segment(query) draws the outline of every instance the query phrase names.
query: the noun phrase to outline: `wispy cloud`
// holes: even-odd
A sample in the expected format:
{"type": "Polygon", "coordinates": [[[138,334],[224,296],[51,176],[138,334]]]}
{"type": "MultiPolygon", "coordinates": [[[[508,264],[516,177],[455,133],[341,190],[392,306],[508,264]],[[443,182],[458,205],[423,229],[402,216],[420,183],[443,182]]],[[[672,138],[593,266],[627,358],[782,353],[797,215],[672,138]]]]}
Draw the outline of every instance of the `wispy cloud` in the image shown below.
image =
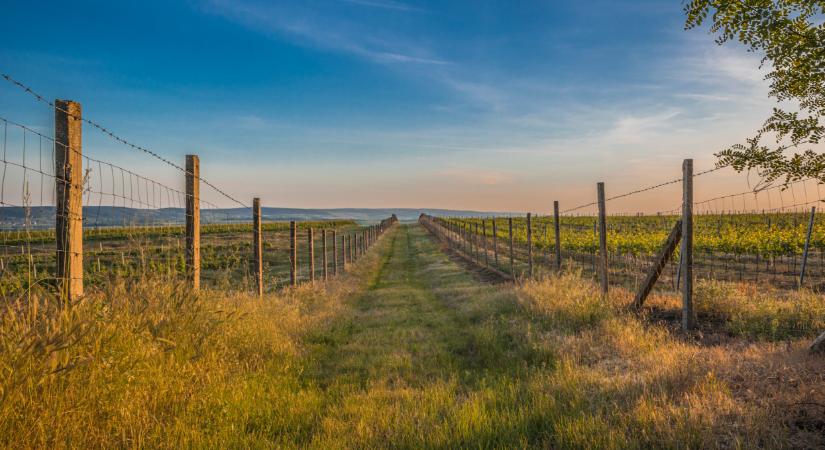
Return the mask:
{"type": "MultiPolygon", "coordinates": [[[[204,9],[210,13],[221,16],[262,33],[290,37],[300,44],[328,50],[350,54],[376,63],[391,64],[446,65],[450,62],[433,56],[425,49],[394,33],[365,28],[361,24],[331,15],[320,15],[294,4],[285,5],[249,0],[205,0],[204,9]]],[[[368,6],[399,9],[405,8],[407,4],[383,0],[344,0],[348,2],[368,6]]]]}
{"type": "Polygon", "coordinates": [[[346,3],[369,7],[408,12],[424,12],[424,9],[400,2],[389,0],[340,0],[346,3]]]}

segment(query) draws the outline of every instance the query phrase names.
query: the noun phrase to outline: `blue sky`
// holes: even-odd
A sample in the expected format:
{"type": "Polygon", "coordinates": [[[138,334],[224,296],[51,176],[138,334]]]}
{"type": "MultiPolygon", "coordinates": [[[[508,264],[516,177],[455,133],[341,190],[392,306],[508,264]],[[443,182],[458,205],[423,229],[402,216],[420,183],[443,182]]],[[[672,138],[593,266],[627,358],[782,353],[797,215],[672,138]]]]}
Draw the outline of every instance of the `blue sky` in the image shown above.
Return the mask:
{"type": "MultiPolygon", "coordinates": [[[[0,22],[0,70],[26,82],[49,98],[71,98],[82,102],[85,115],[135,142],[180,162],[188,152],[201,155],[204,176],[241,198],[262,197],[264,205],[300,207],[434,207],[547,212],[554,198],[571,205],[592,199],[596,180],[606,181],[609,195],[678,176],[682,158],[694,157],[698,170],[713,165],[712,153],[749,135],[769,113],[770,105],[758,58],[735,46],[718,47],[704,30],[683,31],[681,1],[517,1],[309,0],[288,2],[244,0],[110,2],[74,1],[5,4],[0,22]]],[[[84,151],[180,186],[176,174],[87,130],[84,151]]],[[[8,85],[0,87],[0,115],[46,130],[50,127],[51,113],[8,85]]],[[[627,209],[666,210],[679,199],[670,192],[620,206],[627,209]]],[[[714,190],[746,188],[741,176],[715,179],[714,190]]]]}

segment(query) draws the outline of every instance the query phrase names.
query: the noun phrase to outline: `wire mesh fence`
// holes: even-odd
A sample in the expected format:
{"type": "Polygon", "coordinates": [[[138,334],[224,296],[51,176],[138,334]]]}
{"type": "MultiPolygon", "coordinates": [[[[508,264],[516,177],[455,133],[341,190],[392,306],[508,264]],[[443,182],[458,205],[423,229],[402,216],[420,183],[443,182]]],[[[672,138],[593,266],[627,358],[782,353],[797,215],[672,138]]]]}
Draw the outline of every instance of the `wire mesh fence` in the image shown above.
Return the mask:
{"type": "Polygon", "coordinates": [[[698,192],[707,193],[720,183],[714,177],[723,173],[720,167],[683,177],[599,200],[560,210],[552,215],[466,218],[422,216],[422,222],[435,231],[452,247],[480,265],[515,279],[537,276],[562,269],[573,270],[599,281],[605,286],[619,286],[638,293],[650,289],[671,293],[685,290],[684,256],[684,217],[690,217],[690,280],[714,280],[746,283],[788,290],[803,287],[820,293],[825,287],[825,224],[815,206],[823,200],[821,183],[814,179],[799,180],[786,185],[758,186],[756,190],[693,199],[693,183],[699,187],[698,192]],[[675,208],[659,211],[643,210],[648,199],[653,204],[672,203],[675,208]],[[690,212],[685,212],[686,179],[690,180],[690,212]]]}
{"type": "MultiPolygon", "coordinates": [[[[310,240],[304,239],[295,244],[297,260],[294,265],[290,256],[290,223],[262,217],[260,256],[253,249],[252,208],[202,176],[198,156],[189,155],[185,164],[176,164],[153,151],[126,140],[105,127],[83,116],[79,103],[59,100],[52,102],[4,74],[15,92],[34,98],[34,113],[20,114],[27,119],[19,121],[0,115],[0,274],[0,297],[12,299],[40,291],[60,291],[72,297],[82,294],[84,289],[101,287],[116,277],[138,279],[149,276],[177,281],[188,280],[194,286],[228,289],[248,289],[258,283],[252,273],[260,266],[266,289],[322,278],[297,263],[309,261],[310,240]],[[296,266],[297,277],[290,278],[290,266],[296,266]],[[30,125],[33,116],[39,125],[30,125]],[[42,119],[53,115],[54,121],[42,119]]],[[[335,231],[339,239],[356,237],[366,251],[366,234],[381,232],[391,224],[386,220],[378,227],[360,225],[351,220],[298,222],[297,230],[318,230],[320,236],[335,231]]],[[[312,258],[314,268],[323,273],[324,254],[331,265],[332,242],[325,249],[323,240],[312,258]]]]}

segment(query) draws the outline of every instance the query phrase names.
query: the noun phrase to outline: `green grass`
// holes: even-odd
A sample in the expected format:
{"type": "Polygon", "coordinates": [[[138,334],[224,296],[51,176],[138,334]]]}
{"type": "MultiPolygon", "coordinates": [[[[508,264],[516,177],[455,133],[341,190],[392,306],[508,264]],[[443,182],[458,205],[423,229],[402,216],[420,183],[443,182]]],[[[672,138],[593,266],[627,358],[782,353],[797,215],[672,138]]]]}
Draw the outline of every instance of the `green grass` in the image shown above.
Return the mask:
{"type": "Polygon", "coordinates": [[[394,227],[346,276],[324,285],[310,285],[269,294],[262,300],[207,290],[197,297],[178,286],[148,281],[134,285],[119,282],[71,307],[43,295],[29,304],[12,305],[0,318],[0,447],[59,448],[389,448],[773,448],[823,444],[822,435],[791,427],[786,420],[799,408],[786,406],[803,400],[820,401],[822,364],[802,358],[802,342],[706,348],[688,342],[623,310],[622,299],[601,300],[595,285],[572,274],[528,282],[520,286],[483,284],[447,257],[421,227],[394,227]],[[793,377],[794,383],[770,383],[773,367],[784,367],[782,377],[793,377]]]}

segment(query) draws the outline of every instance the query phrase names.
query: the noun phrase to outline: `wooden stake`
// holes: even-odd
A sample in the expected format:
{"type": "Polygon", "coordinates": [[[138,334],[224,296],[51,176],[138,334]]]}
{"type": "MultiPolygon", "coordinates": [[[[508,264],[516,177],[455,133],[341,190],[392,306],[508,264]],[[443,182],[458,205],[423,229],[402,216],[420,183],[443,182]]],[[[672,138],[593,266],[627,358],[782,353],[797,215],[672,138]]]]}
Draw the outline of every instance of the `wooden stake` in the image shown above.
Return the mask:
{"type": "Polygon", "coordinates": [[[297,286],[297,227],[295,221],[290,221],[290,282],[291,286],[297,286]]]}
{"type": "Polygon", "coordinates": [[[259,297],[263,296],[263,273],[262,250],[262,238],[261,211],[260,198],[253,198],[253,263],[255,280],[258,294],[259,297]]]}
{"type": "Polygon", "coordinates": [[[322,228],[322,249],[323,255],[322,259],[323,269],[322,274],[323,272],[323,280],[326,282],[328,278],[328,266],[327,243],[327,230],[322,228]]]}
{"type": "Polygon", "coordinates": [[[509,237],[509,253],[510,261],[511,275],[515,281],[516,276],[515,272],[514,259],[514,245],[513,226],[513,222],[512,217],[508,217],[509,237]]]}
{"type": "Polygon", "coordinates": [[[684,331],[693,329],[695,325],[695,320],[693,306],[693,159],[685,159],[683,163],[683,201],[682,224],[681,268],[683,308],[682,327],[684,331]]]}
{"type": "Polygon", "coordinates": [[[332,242],[333,246],[332,251],[333,255],[333,276],[338,276],[338,253],[337,248],[338,250],[337,237],[337,231],[333,229],[332,232],[332,242]]]}
{"type": "Polygon", "coordinates": [[[190,284],[194,291],[198,291],[200,286],[200,223],[199,168],[199,157],[196,155],[186,155],[186,266],[190,284]]]}
{"type": "Polygon", "coordinates": [[[84,288],[83,283],[82,200],[84,175],[82,165],[82,127],[81,104],[66,100],[55,100],[55,147],[56,216],[57,276],[60,281],[61,295],[72,302],[83,295],[84,288]]]}
{"type": "Polygon", "coordinates": [[[526,221],[527,231],[527,235],[528,257],[528,273],[529,277],[533,277],[533,256],[532,233],[532,219],[531,213],[527,212],[527,223],[526,221]]]}
{"type": "Polygon", "coordinates": [[[559,270],[561,269],[561,251],[560,228],[560,221],[559,202],[554,200],[554,218],[555,240],[555,249],[556,269],[559,270]]]}
{"type": "Polygon", "coordinates": [[[309,265],[309,278],[310,282],[315,282],[315,268],[314,245],[314,229],[310,226],[307,231],[308,253],[309,265]]]}
{"type": "Polygon", "coordinates": [[[605,191],[604,183],[600,181],[597,185],[598,207],[599,212],[598,221],[599,247],[599,270],[601,286],[601,290],[604,295],[607,295],[609,283],[608,280],[608,264],[606,218],[605,191]]]}
{"type": "Polygon", "coordinates": [[[493,217],[492,220],[493,245],[494,257],[494,262],[497,267],[499,263],[498,251],[497,240],[497,222],[495,217],[493,217]]]}

